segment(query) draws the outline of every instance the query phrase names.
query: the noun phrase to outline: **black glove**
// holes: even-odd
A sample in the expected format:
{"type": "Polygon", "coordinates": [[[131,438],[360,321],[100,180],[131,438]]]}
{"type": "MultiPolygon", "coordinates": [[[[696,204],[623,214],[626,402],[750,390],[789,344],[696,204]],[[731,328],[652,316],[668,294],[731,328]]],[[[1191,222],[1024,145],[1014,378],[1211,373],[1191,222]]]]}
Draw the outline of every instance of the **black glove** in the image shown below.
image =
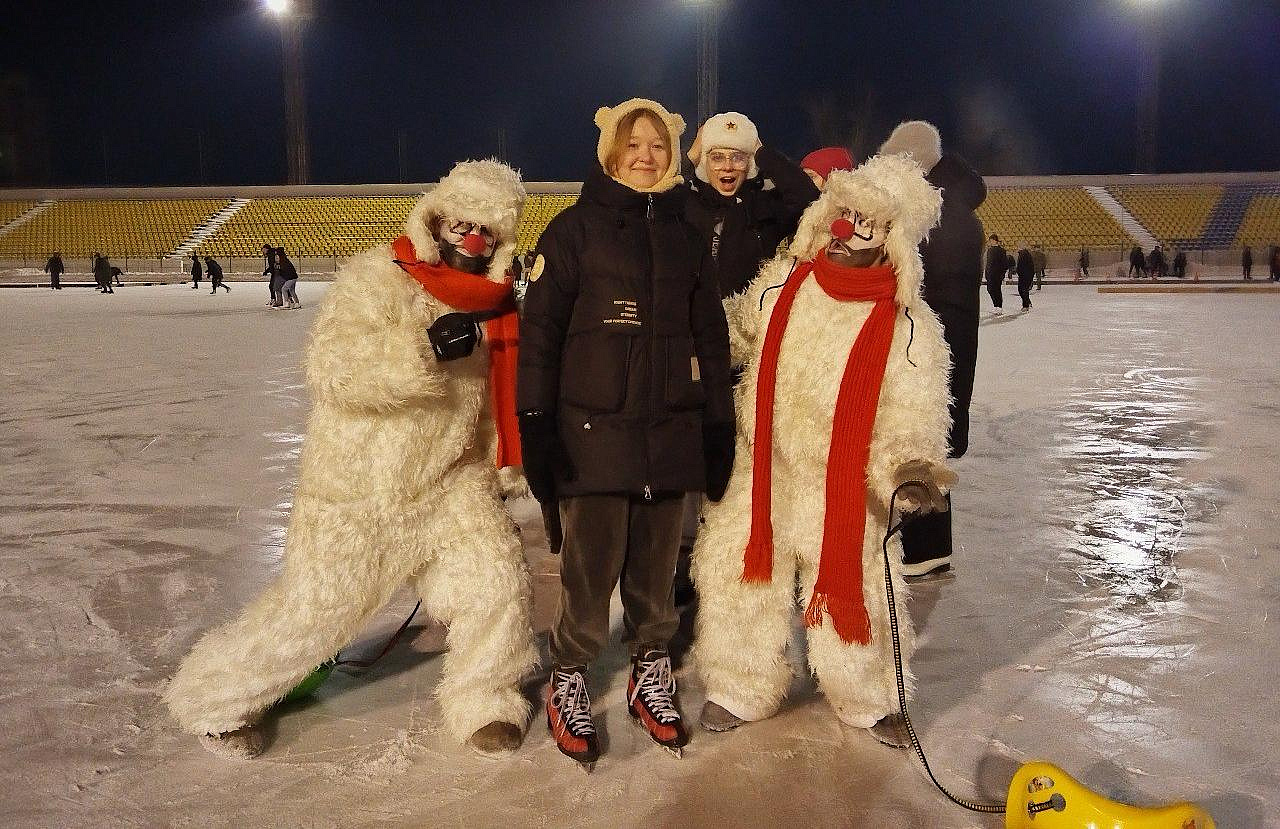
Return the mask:
{"type": "Polygon", "coordinates": [[[703,423],[703,449],[706,471],[706,495],[712,502],[719,502],[725,493],[733,466],[735,455],[735,430],[732,423],[703,423]]]}
{"type": "Polygon", "coordinates": [[[542,504],[554,504],[556,500],[556,471],[559,470],[564,480],[572,480],[576,475],[559,434],[555,416],[544,412],[532,411],[519,413],[519,423],[524,474],[534,497],[542,504]]]}

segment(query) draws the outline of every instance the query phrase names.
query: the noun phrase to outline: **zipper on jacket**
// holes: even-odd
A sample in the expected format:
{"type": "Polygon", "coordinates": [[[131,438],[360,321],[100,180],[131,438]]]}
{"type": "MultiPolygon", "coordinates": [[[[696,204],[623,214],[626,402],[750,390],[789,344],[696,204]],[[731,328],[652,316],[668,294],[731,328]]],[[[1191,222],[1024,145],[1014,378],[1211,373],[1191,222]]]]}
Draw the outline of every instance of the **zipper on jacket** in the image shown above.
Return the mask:
{"type": "MultiPolygon", "coordinates": [[[[648,235],[649,259],[649,283],[648,322],[649,356],[650,360],[648,382],[650,387],[646,390],[649,412],[648,423],[652,424],[654,417],[654,396],[653,391],[655,374],[656,344],[654,333],[654,313],[656,298],[656,257],[654,237],[653,216],[654,197],[651,192],[647,195],[646,218],[646,230],[648,235]]],[[[645,475],[646,481],[652,476],[651,461],[652,449],[649,438],[649,429],[645,428],[645,475]]],[[[645,501],[652,501],[652,493],[650,484],[646,482],[643,489],[645,501]]]]}

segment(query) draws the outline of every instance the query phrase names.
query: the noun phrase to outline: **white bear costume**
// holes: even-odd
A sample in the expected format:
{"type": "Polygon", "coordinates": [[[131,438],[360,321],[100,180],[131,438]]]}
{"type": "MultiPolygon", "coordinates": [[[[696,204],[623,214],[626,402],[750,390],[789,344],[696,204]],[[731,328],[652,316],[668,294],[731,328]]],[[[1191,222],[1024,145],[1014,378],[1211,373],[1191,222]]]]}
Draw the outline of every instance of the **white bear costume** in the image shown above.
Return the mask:
{"type": "MultiPolygon", "coordinates": [[[[352,639],[402,582],[411,581],[429,614],[448,625],[448,646],[437,691],[446,730],[460,742],[491,721],[527,726],[528,704],[517,683],[537,662],[529,616],[529,577],[516,527],[503,507],[494,456],[488,350],[483,343],[468,357],[440,363],[433,354],[426,330],[435,319],[452,311],[397,265],[390,244],[354,256],[344,265],[320,306],[306,347],[305,374],[312,401],[297,490],[287,533],[282,574],[234,620],[205,634],[185,658],[163,697],[183,730],[197,735],[230,733],[247,725],[352,639]]],[[[483,224],[494,234],[496,246],[487,279],[500,283],[514,251],[516,223],[526,193],[516,171],[495,161],[463,162],[415,205],[405,230],[420,260],[436,265],[441,254],[429,226],[438,215],[483,224]]]]}
{"type": "MultiPolygon", "coordinates": [[[[692,570],[700,601],[693,655],[710,700],[743,721],[766,719],[777,711],[793,677],[784,652],[791,633],[798,569],[802,611],[815,590],[823,546],[826,480],[837,397],[851,349],[875,302],[834,299],[811,278],[799,284],[777,355],[772,437],[772,577],[765,582],[744,580],[744,554],[751,530],[756,403],[763,343],[771,316],[794,267],[813,261],[832,240],[832,221],[857,212],[889,227],[882,249],[894,271],[892,337],[871,431],[866,471],[866,518],[862,536],[862,592],[871,633],[867,645],[845,640],[822,611],[807,631],[809,661],[823,692],[843,722],[864,729],[898,710],[881,547],[888,501],[902,465],[921,460],[946,474],[949,354],[939,322],[921,298],[922,268],[918,245],[939,218],[941,195],[924,180],[924,171],[906,156],[876,156],[854,171],[833,171],[821,196],[806,210],[788,254],[766,263],[748,289],[726,301],[734,361],[748,366],[737,392],[738,438],[735,466],[724,500],[709,506],[693,554],[692,570]]],[[[909,619],[899,610],[904,661],[912,654],[914,636],[909,619]]],[[[907,591],[896,571],[893,585],[901,607],[907,591]]],[[[896,537],[889,550],[892,563],[901,560],[896,537]]]]}

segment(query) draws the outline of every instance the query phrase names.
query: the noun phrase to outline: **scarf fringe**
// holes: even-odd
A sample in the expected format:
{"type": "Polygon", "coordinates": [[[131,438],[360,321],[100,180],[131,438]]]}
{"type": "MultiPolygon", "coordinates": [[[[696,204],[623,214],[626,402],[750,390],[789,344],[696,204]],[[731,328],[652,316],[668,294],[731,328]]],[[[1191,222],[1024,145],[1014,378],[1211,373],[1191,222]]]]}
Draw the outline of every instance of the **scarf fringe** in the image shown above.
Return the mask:
{"type": "Polygon", "coordinates": [[[804,614],[805,627],[810,629],[820,627],[825,613],[830,615],[832,626],[842,641],[848,644],[868,645],[871,641],[872,635],[869,616],[864,603],[860,600],[848,600],[825,593],[820,593],[815,590],[804,614]]]}

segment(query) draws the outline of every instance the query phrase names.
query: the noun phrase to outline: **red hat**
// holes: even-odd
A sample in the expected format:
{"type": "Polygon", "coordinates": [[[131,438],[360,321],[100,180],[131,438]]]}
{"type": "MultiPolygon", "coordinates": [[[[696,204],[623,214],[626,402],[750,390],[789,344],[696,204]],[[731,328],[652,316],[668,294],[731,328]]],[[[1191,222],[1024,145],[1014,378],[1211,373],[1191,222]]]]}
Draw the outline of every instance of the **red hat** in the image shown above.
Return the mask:
{"type": "Polygon", "coordinates": [[[803,169],[810,170],[825,180],[833,170],[852,170],[855,166],[853,159],[849,151],[843,147],[829,147],[816,150],[805,156],[800,165],[803,169]]]}

